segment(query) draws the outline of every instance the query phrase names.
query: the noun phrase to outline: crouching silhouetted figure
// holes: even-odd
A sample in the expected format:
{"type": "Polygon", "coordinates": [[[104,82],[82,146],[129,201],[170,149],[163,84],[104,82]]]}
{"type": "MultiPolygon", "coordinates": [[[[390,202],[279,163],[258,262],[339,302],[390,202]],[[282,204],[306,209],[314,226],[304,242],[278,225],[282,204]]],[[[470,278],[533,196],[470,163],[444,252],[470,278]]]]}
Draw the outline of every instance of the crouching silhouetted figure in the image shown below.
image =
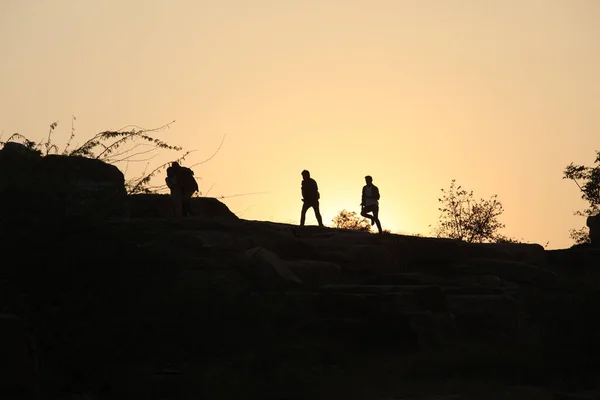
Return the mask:
{"type": "Polygon", "coordinates": [[[306,213],[308,209],[312,207],[314,211],[317,220],[320,227],[323,227],[322,218],[320,213],[319,204],[320,195],[318,189],[316,181],[310,177],[309,171],[305,170],[302,173],[303,181],[302,179],[301,190],[303,198],[303,204],[301,212],[300,226],[304,226],[305,222],[306,213]]]}
{"type": "Polygon", "coordinates": [[[376,186],[372,184],[372,176],[365,176],[366,185],[362,188],[361,211],[361,216],[371,219],[371,225],[376,224],[378,229],[379,233],[382,233],[382,229],[381,224],[378,217],[379,213],[379,207],[378,202],[380,198],[379,190],[376,186]],[[368,214],[370,211],[372,215],[368,214]]]}
{"type": "Polygon", "coordinates": [[[182,216],[195,215],[191,207],[191,199],[193,195],[199,188],[194,176],[194,172],[189,168],[180,166],[179,162],[173,162],[167,170],[166,184],[169,187],[174,207],[174,214],[179,217],[182,216]]]}

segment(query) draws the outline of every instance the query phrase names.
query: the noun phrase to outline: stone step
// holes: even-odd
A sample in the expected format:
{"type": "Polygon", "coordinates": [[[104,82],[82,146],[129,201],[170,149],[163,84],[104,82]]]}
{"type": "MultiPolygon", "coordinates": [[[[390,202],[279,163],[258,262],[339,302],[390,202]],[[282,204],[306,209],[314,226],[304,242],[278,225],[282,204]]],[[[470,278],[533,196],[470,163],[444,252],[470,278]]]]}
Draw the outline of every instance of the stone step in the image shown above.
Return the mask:
{"type": "Polygon", "coordinates": [[[401,318],[420,315],[443,313],[449,312],[458,317],[490,318],[496,320],[512,321],[519,318],[521,311],[513,297],[502,294],[465,295],[445,294],[441,292],[405,292],[371,294],[330,292],[320,293],[292,292],[256,293],[252,296],[252,300],[268,313],[272,313],[286,318],[308,320],[315,318],[356,318],[368,320],[375,320],[389,318],[401,318]]]}
{"type": "Polygon", "coordinates": [[[389,273],[387,274],[381,274],[367,279],[365,283],[371,285],[436,285],[443,282],[443,278],[416,273],[389,273]]]}
{"type": "Polygon", "coordinates": [[[321,286],[318,290],[319,293],[335,293],[358,294],[377,294],[400,293],[406,292],[429,291],[435,290],[438,291],[442,289],[438,286],[434,285],[373,285],[351,284],[333,284],[321,286]]]}
{"type": "Polygon", "coordinates": [[[508,290],[513,288],[492,287],[474,286],[449,286],[447,287],[442,287],[444,294],[448,296],[451,295],[473,295],[477,296],[484,295],[501,295],[506,294],[508,290]]]}
{"type": "Polygon", "coordinates": [[[504,316],[518,315],[518,311],[515,299],[509,296],[503,295],[448,295],[446,301],[450,311],[457,315],[475,315],[504,316]]]}

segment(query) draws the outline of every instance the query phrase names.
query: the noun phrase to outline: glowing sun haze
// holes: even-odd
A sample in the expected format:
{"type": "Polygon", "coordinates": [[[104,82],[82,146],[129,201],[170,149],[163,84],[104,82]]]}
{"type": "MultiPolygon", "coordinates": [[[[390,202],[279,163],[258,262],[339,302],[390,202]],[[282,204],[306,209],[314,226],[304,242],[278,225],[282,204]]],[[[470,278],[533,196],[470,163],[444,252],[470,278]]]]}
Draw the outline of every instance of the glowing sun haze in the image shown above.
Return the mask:
{"type": "MultiPolygon", "coordinates": [[[[6,135],[17,131],[36,141],[46,136],[48,124],[59,121],[55,139],[63,144],[69,136],[71,115],[75,115],[76,136],[80,142],[97,132],[133,124],[152,128],[177,120],[161,137],[196,151],[184,164],[190,165],[210,156],[226,133],[225,145],[213,160],[195,168],[201,189],[213,196],[268,192],[223,200],[244,218],[298,223],[299,218],[301,170],[308,169],[320,185],[322,214],[326,225],[342,209],[358,211],[364,175],[372,175],[381,192],[380,213],[383,226],[396,232],[429,234],[439,215],[437,199],[453,178],[485,199],[497,193],[506,210],[502,218],[507,235],[557,248],[570,246],[568,229],[581,227],[586,221],[571,214],[585,205],[575,184],[560,178],[568,162],[591,164],[597,148],[600,83],[600,2],[596,0],[317,0],[298,1],[264,0],[175,1],[7,0],[0,2],[0,128],[6,135]]],[[[144,163],[129,166],[128,173],[143,171],[144,163]]],[[[158,163],[175,157],[166,154],[152,161],[158,163]]],[[[316,223],[311,209],[306,223],[316,223]]]]}

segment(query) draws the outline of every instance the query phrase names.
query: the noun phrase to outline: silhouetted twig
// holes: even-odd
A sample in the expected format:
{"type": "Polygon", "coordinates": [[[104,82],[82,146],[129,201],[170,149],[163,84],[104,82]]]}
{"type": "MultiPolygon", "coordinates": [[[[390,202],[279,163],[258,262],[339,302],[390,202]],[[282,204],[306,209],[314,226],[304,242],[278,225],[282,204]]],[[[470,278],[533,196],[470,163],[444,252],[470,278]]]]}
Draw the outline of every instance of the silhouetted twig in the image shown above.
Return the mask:
{"type": "MultiPolygon", "coordinates": [[[[135,182],[135,180],[128,182],[128,194],[144,193],[148,193],[148,185],[151,179],[159,172],[167,168],[171,162],[171,160],[157,167],[147,174],[145,174],[135,182]]],[[[187,151],[180,157],[175,162],[182,162],[192,151],[187,151]]]]}
{"type": "Polygon", "coordinates": [[[226,135],[225,133],[218,147],[212,155],[208,158],[191,166],[190,168],[192,168],[198,165],[204,164],[205,163],[209,161],[216,156],[216,155],[220,150],[223,144],[226,137],[226,135]]]}
{"type": "Polygon", "coordinates": [[[270,193],[268,192],[251,192],[247,193],[243,193],[239,194],[229,195],[228,196],[222,195],[217,198],[221,199],[225,199],[235,197],[251,195],[266,194],[270,193]]]}
{"type": "Polygon", "coordinates": [[[213,188],[214,186],[214,182],[209,188],[205,194],[204,195],[206,198],[210,192],[213,188]]]}
{"type": "Polygon", "coordinates": [[[247,211],[253,208],[254,206],[255,208],[255,205],[251,205],[253,206],[250,206],[246,208],[240,212],[238,213],[236,212],[235,214],[239,217],[240,217],[247,211]]]}

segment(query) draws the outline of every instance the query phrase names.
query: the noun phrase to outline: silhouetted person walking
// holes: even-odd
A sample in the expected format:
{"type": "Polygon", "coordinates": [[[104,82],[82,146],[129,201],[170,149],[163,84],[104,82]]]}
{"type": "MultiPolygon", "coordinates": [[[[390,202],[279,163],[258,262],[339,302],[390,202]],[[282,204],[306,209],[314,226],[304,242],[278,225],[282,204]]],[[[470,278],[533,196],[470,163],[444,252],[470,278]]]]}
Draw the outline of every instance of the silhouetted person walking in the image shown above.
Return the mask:
{"type": "Polygon", "coordinates": [[[320,195],[318,189],[316,181],[310,177],[309,171],[305,170],[302,173],[303,179],[301,187],[303,206],[302,205],[301,215],[300,226],[304,226],[305,222],[306,213],[308,209],[312,207],[314,211],[317,220],[320,227],[323,227],[322,218],[320,213],[319,204],[320,195]]]}
{"type": "Polygon", "coordinates": [[[167,168],[167,175],[166,182],[171,191],[171,195],[174,205],[174,212],[176,216],[182,216],[195,215],[191,207],[191,198],[196,191],[198,191],[198,185],[194,177],[194,172],[189,168],[180,166],[179,162],[173,162],[169,168],[167,168]]]}
{"type": "Polygon", "coordinates": [[[380,197],[379,190],[376,186],[372,184],[372,180],[373,180],[371,176],[365,176],[366,185],[362,188],[361,209],[361,216],[371,219],[371,225],[376,224],[378,229],[379,233],[382,233],[382,230],[378,215],[379,209],[378,201],[380,197]],[[372,215],[367,214],[371,211],[372,215]]]}

